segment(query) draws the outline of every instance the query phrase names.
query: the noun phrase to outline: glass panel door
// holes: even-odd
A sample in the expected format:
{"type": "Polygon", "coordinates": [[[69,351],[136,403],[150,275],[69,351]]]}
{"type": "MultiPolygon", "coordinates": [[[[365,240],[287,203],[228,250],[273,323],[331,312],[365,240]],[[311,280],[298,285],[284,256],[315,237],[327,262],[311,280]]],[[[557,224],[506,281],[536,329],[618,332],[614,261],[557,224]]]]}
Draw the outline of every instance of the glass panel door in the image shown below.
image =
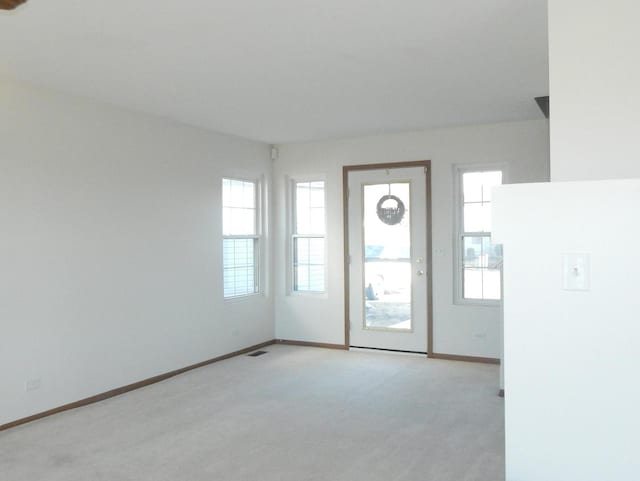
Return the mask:
{"type": "Polygon", "coordinates": [[[410,182],[397,182],[395,183],[372,184],[363,186],[364,295],[364,328],[371,329],[412,330],[411,258],[410,182]]]}
{"type": "Polygon", "coordinates": [[[361,169],[348,173],[348,263],[349,275],[348,316],[350,346],[424,353],[427,349],[428,323],[429,276],[427,270],[427,206],[426,173],[424,167],[410,167],[361,169]]]}

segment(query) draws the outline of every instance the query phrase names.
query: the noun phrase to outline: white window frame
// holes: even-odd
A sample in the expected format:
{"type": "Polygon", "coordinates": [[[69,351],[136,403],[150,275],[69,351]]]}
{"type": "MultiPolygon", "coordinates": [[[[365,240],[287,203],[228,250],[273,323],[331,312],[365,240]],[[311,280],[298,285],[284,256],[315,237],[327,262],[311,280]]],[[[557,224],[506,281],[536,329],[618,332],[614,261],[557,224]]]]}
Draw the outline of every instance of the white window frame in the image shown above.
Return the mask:
{"type": "Polygon", "coordinates": [[[223,245],[225,239],[254,239],[254,292],[231,296],[224,296],[224,253],[222,257],[222,297],[225,302],[232,302],[263,295],[264,291],[263,266],[263,259],[264,239],[263,241],[264,221],[263,208],[265,204],[263,199],[264,183],[264,179],[249,176],[223,175],[220,180],[221,191],[220,196],[221,201],[220,203],[222,239],[223,245]],[[255,186],[254,190],[255,200],[255,234],[249,235],[225,235],[223,226],[224,206],[224,194],[222,188],[223,180],[232,180],[251,183],[255,186]]]}
{"type": "Polygon", "coordinates": [[[324,175],[306,175],[293,178],[287,178],[288,193],[287,197],[288,201],[287,205],[288,225],[288,243],[287,262],[288,266],[287,273],[287,291],[289,295],[298,296],[308,296],[325,298],[327,294],[328,264],[327,245],[327,183],[324,175]],[[295,240],[298,238],[322,238],[324,241],[324,276],[323,291],[318,291],[296,290],[295,281],[295,240]],[[323,235],[315,234],[298,234],[296,231],[296,210],[297,206],[296,197],[296,184],[305,182],[324,182],[323,194],[324,206],[324,222],[325,230],[323,235]]]}
{"type": "MultiPolygon", "coordinates": [[[[454,265],[453,264],[454,273],[453,277],[454,283],[454,304],[476,306],[497,307],[502,305],[502,288],[501,291],[501,298],[497,300],[491,299],[476,299],[464,298],[463,293],[463,236],[468,235],[473,235],[479,237],[491,237],[492,232],[469,233],[464,232],[463,219],[463,193],[462,178],[464,173],[495,171],[502,171],[502,185],[508,184],[508,165],[505,163],[483,163],[481,164],[457,164],[453,166],[454,184],[454,234],[453,245],[454,253],[453,257],[454,265]]],[[[502,285],[503,277],[501,268],[500,279],[502,285]]]]}

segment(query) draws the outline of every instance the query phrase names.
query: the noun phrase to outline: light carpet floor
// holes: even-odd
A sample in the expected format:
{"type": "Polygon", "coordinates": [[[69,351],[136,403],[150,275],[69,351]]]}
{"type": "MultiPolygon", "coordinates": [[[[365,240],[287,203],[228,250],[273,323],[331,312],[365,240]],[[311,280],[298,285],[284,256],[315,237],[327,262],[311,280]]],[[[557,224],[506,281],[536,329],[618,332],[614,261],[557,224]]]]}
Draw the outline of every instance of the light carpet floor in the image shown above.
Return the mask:
{"type": "Polygon", "coordinates": [[[258,357],[239,356],[115,398],[51,417],[0,433],[0,481],[225,481],[499,481],[504,479],[504,440],[503,401],[497,396],[498,366],[377,353],[337,351],[279,345],[266,347],[268,354],[258,357]]]}

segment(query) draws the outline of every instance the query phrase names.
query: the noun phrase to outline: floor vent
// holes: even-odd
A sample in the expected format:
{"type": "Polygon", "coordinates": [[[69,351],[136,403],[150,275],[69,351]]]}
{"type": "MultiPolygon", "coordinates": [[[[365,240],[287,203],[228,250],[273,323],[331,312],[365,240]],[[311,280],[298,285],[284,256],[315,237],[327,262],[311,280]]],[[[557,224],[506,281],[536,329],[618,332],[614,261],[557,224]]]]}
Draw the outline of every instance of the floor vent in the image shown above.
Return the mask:
{"type": "Polygon", "coordinates": [[[268,353],[268,351],[258,350],[259,351],[255,351],[247,355],[250,357],[257,357],[268,353]]]}

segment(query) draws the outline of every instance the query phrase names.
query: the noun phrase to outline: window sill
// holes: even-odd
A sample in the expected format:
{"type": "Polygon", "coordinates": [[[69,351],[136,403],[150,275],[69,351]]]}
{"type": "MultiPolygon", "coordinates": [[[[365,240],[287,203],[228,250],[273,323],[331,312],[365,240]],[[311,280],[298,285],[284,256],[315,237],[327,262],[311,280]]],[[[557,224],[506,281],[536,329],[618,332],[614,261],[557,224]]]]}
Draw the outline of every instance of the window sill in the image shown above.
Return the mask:
{"type": "Polygon", "coordinates": [[[223,298],[224,303],[235,303],[239,302],[260,297],[265,297],[262,292],[257,292],[255,293],[247,294],[238,296],[228,297],[223,298]]]}
{"type": "Polygon", "coordinates": [[[463,299],[454,299],[454,305],[473,307],[487,307],[498,308],[502,306],[502,300],[485,300],[463,299]]]}
{"type": "Polygon", "coordinates": [[[290,291],[288,294],[289,297],[296,298],[305,298],[324,299],[328,298],[327,292],[322,292],[300,291],[290,291]]]}

